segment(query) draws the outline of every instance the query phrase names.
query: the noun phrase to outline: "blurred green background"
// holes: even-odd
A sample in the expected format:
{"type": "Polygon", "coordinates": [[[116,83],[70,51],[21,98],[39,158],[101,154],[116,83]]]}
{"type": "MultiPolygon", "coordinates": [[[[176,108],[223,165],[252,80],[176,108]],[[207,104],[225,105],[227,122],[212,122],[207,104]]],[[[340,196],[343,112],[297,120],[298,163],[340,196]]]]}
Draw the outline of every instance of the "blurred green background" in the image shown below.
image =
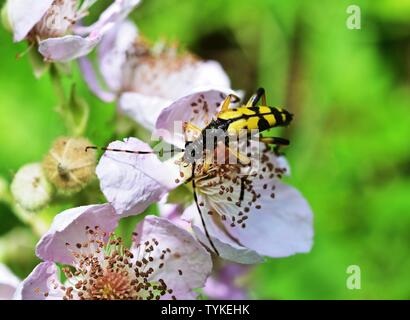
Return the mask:
{"type": "MultiPolygon", "coordinates": [[[[145,0],[131,16],[142,32],[151,40],[161,39],[176,40],[184,47],[205,58],[219,60],[230,75],[234,88],[246,90],[248,95],[260,85],[266,88],[270,105],[283,105],[295,114],[293,125],[284,133],[293,143],[286,151],[293,172],[289,182],[301,190],[312,206],[315,217],[315,242],[312,252],[283,259],[270,259],[253,270],[248,280],[251,297],[269,299],[410,299],[410,142],[410,1],[402,0],[353,1],[361,10],[361,30],[351,30],[346,27],[348,1],[206,0],[145,0]],[[361,266],[361,290],[349,290],[346,286],[348,265],[361,266]]],[[[35,80],[27,56],[16,60],[16,54],[25,50],[26,44],[12,44],[11,35],[2,28],[0,32],[1,45],[0,74],[0,176],[9,182],[20,165],[41,160],[55,138],[65,132],[59,116],[54,110],[57,103],[48,75],[35,80]]],[[[0,261],[6,262],[20,277],[26,276],[36,262],[33,250],[36,238],[27,233],[29,226],[16,217],[6,204],[0,202],[0,261]]],[[[91,117],[87,134],[94,143],[106,143],[113,135],[111,123],[115,115],[115,105],[102,103],[89,93],[76,67],[71,82],[77,82],[80,92],[91,104],[91,117]]],[[[94,13],[111,1],[100,1],[94,13]]],[[[59,213],[58,208],[52,207],[52,214],[59,213]]]]}

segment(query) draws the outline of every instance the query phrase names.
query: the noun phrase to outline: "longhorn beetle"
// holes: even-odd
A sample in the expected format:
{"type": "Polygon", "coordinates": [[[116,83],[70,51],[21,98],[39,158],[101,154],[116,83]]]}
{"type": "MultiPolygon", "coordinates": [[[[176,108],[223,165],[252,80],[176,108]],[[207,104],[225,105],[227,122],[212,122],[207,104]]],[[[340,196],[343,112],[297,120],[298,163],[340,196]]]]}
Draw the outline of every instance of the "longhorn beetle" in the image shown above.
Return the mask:
{"type": "MultiPolygon", "coordinates": [[[[182,161],[187,166],[192,164],[192,173],[190,178],[185,183],[192,182],[193,193],[195,202],[199,213],[204,230],[206,236],[216,254],[219,255],[219,253],[210,237],[199,205],[194,176],[197,162],[202,159],[204,163],[203,169],[205,172],[212,163],[209,156],[213,154],[219,142],[223,142],[229,151],[242,163],[248,163],[250,160],[239,152],[231,150],[228,146],[229,137],[236,136],[245,131],[250,139],[252,130],[257,130],[261,132],[274,127],[288,126],[292,120],[293,116],[290,112],[281,108],[267,106],[265,91],[263,88],[259,88],[246,104],[239,107],[230,109],[231,102],[236,102],[240,99],[233,95],[228,95],[223,102],[220,110],[216,117],[205,128],[201,129],[190,123],[184,123],[184,130],[188,129],[196,132],[198,137],[190,141],[186,141],[185,149],[178,149],[183,152],[182,161]],[[263,100],[261,105],[257,105],[260,100],[263,100]],[[211,135],[213,141],[208,141],[211,135]]],[[[90,146],[85,149],[100,149],[105,151],[122,152],[137,154],[159,154],[161,157],[163,153],[175,152],[177,149],[154,151],[139,151],[118,149],[103,147],[90,146]]],[[[278,137],[261,137],[259,140],[264,143],[278,146],[289,145],[289,140],[278,137]]],[[[241,190],[242,195],[245,190],[241,190]]]]}

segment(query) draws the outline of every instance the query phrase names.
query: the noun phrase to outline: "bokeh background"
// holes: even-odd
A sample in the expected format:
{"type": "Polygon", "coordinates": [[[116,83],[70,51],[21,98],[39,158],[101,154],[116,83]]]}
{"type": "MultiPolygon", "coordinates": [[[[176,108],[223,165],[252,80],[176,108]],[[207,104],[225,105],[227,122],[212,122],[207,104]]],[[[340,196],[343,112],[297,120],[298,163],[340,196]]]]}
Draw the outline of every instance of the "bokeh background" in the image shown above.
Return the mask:
{"type": "MultiPolygon", "coordinates": [[[[406,299],[410,298],[410,84],[410,1],[402,0],[309,1],[239,0],[145,0],[131,16],[148,39],[176,41],[183,47],[204,58],[218,60],[230,75],[234,88],[243,89],[250,95],[258,86],[266,87],[269,104],[284,106],[296,115],[293,125],[281,134],[290,138],[292,144],[286,151],[292,170],[292,177],[287,180],[300,189],[311,204],[315,215],[315,242],[312,252],[281,259],[269,259],[263,264],[254,268],[244,281],[252,298],[275,299],[406,299]],[[361,267],[361,290],[350,290],[346,288],[347,268],[350,264],[361,267]],[[351,30],[346,27],[347,8],[352,3],[361,8],[361,30],[351,30]]],[[[48,75],[35,80],[28,58],[16,59],[16,54],[25,50],[26,44],[12,44],[11,35],[0,28],[0,174],[3,185],[10,181],[18,168],[24,164],[41,160],[55,138],[65,133],[60,116],[54,111],[57,101],[48,75]]],[[[25,277],[37,263],[33,249],[39,235],[33,234],[31,220],[16,216],[9,204],[0,200],[0,262],[6,263],[19,277],[25,277]]],[[[102,144],[119,135],[111,125],[116,117],[115,105],[102,103],[92,95],[82,81],[78,68],[74,66],[72,78],[66,83],[76,82],[80,93],[91,104],[91,117],[87,135],[93,142],[102,144]]],[[[66,199],[41,213],[46,222],[65,207],[73,206],[72,200],[66,199]]],[[[93,14],[104,8],[110,1],[99,1],[93,14]]]]}

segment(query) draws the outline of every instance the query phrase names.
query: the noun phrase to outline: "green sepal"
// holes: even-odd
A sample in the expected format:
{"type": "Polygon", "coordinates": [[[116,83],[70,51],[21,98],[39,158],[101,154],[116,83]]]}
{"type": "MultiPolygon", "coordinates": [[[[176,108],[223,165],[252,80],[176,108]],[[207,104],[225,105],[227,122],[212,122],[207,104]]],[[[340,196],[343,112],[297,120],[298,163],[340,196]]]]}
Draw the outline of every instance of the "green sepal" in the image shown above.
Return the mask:
{"type": "Polygon", "coordinates": [[[36,50],[33,49],[29,50],[28,53],[29,60],[32,66],[34,74],[37,79],[44,75],[49,69],[50,67],[50,63],[45,61],[43,56],[36,50]]]}

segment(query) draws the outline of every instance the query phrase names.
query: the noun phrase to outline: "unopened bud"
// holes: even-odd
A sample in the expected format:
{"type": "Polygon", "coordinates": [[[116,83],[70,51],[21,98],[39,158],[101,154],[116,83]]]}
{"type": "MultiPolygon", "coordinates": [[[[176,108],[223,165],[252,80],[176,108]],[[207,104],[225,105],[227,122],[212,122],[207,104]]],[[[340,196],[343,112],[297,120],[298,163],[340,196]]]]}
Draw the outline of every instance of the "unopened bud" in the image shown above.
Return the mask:
{"type": "Polygon", "coordinates": [[[44,159],[42,164],[45,173],[48,179],[56,188],[60,193],[69,194],[80,191],[82,189],[95,178],[96,156],[96,150],[86,150],[87,146],[93,145],[88,139],[84,138],[60,137],[54,142],[52,147],[44,159]]]}
{"type": "Polygon", "coordinates": [[[24,209],[31,212],[40,210],[50,202],[52,195],[52,186],[47,180],[44,174],[40,163],[31,163],[33,164],[28,164],[19,169],[14,178],[11,184],[11,192],[16,202],[24,209]]]}

